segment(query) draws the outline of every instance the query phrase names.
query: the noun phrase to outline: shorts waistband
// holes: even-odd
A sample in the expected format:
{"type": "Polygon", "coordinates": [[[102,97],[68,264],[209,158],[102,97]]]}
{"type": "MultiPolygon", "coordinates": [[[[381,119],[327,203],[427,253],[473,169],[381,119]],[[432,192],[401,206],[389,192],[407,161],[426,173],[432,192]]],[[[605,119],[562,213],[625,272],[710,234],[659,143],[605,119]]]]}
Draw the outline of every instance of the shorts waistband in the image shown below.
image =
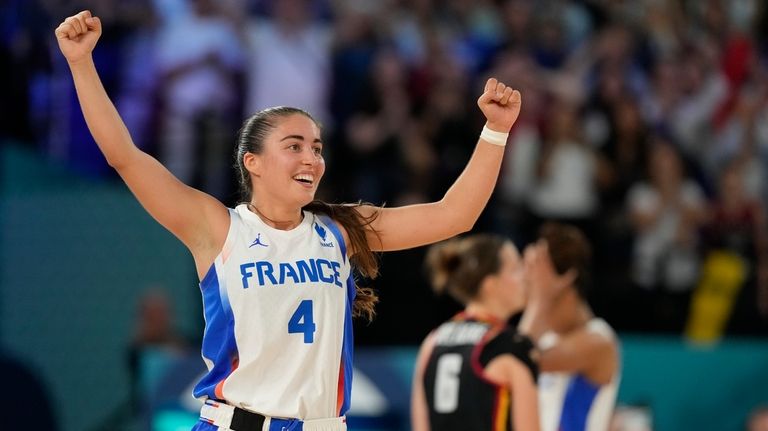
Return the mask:
{"type": "Polygon", "coordinates": [[[201,409],[200,419],[213,425],[236,431],[347,431],[345,416],[323,419],[303,420],[297,419],[272,417],[249,411],[218,401],[206,400],[201,409]]]}

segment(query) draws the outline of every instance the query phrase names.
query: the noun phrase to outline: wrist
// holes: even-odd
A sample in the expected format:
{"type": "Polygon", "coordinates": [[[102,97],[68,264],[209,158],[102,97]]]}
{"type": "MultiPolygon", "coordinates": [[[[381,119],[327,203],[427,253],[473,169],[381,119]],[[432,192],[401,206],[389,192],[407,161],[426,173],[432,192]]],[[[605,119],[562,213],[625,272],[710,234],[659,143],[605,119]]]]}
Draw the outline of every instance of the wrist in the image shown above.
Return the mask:
{"type": "Polygon", "coordinates": [[[507,140],[509,135],[508,131],[504,132],[500,132],[498,126],[495,126],[487,122],[480,135],[480,139],[481,139],[491,144],[499,146],[506,146],[507,140]]]}
{"type": "Polygon", "coordinates": [[[80,68],[86,68],[90,67],[94,65],[93,59],[91,55],[87,55],[80,59],[72,61],[67,61],[69,68],[73,70],[80,68]]]}
{"type": "Polygon", "coordinates": [[[484,126],[495,132],[502,133],[509,133],[510,128],[506,126],[496,123],[487,121],[484,126]]]}
{"type": "Polygon", "coordinates": [[[534,312],[544,314],[550,310],[551,301],[545,298],[539,297],[530,297],[526,305],[526,309],[530,309],[534,312]]]}

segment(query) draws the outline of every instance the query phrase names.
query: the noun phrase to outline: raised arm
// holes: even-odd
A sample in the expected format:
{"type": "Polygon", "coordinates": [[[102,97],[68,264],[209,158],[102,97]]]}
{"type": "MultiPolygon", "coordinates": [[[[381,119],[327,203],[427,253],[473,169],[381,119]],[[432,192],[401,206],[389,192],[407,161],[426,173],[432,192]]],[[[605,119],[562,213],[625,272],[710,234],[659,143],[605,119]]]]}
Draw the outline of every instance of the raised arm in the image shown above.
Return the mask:
{"type": "Polygon", "coordinates": [[[369,243],[373,251],[384,251],[405,249],[432,243],[451,237],[471,229],[487,203],[496,183],[505,148],[506,136],[519,115],[521,104],[521,95],[517,90],[513,90],[492,77],[486,83],[484,91],[478,100],[478,105],[485,116],[487,121],[474,152],[465,169],[441,200],[437,202],[393,208],[382,208],[363,206],[359,210],[364,217],[379,213],[371,226],[376,233],[369,234],[369,243]]]}
{"type": "Polygon", "coordinates": [[[200,276],[204,275],[224,242],[229,224],[228,212],[222,204],[210,196],[183,184],[155,159],[137,148],[134,144],[127,129],[101,83],[92,58],[92,52],[101,34],[101,24],[99,18],[92,16],[88,10],[66,19],[55,31],[59,47],[70,67],[81,108],[90,131],[110,166],[114,167],[129,188],[149,214],[182,241],[192,251],[200,276]]]}
{"type": "MultiPolygon", "coordinates": [[[[614,340],[604,335],[583,328],[561,335],[558,343],[549,348],[539,348],[538,364],[542,372],[571,372],[583,374],[594,383],[601,384],[609,383],[618,365],[618,349],[614,340]]],[[[551,260],[546,242],[541,242],[527,247],[524,257],[528,287],[528,302],[518,327],[518,331],[531,337],[537,343],[546,331],[552,328],[551,317],[556,312],[554,305],[565,289],[575,281],[577,274],[572,268],[561,275],[557,273],[551,260]]]]}

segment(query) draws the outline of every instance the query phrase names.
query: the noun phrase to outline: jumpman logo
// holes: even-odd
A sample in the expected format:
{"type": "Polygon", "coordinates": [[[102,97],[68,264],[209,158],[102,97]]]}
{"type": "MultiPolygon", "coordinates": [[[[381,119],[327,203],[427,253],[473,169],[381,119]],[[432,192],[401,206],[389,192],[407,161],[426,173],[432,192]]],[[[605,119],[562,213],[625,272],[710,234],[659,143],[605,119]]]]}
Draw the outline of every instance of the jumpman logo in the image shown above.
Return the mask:
{"type": "Polygon", "coordinates": [[[249,247],[250,248],[254,246],[257,246],[268,247],[268,245],[261,242],[260,238],[261,234],[262,233],[258,233],[256,238],[251,244],[249,247]]]}

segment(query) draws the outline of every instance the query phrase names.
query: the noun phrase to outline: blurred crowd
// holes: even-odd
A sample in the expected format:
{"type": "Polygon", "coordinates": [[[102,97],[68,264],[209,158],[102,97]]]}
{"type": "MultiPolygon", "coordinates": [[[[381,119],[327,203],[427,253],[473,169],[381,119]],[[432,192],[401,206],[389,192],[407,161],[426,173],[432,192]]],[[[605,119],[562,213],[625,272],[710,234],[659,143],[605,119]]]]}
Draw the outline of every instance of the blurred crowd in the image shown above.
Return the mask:
{"type": "MultiPolygon", "coordinates": [[[[112,174],[93,143],[80,114],[65,61],[56,50],[53,29],[62,18],[86,7],[103,20],[104,33],[94,56],[100,73],[138,146],[155,155],[182,180],[233,204],[238,200],[232,169],[235,134],[244,116],[271,105],[290,105],[306,109],[324,124],[328,171],[321,197],[333,202],[364,200],[378,204],[397,205],[440,198],[465,165],[483,124],[475,102],[485,78],[492,75],[522,91],[523,111],[511,134],[498,190],[476,229],[504,233],[521,245],[533,239],[542,220],[559,220],[579,225],[596,245],[592,305],[619,330],[685,333],[706,342],[724,334],[765,334],[768,329],[768,240],[764,207],[768,199],[768,4],[761,0],[238,0],[8,0],[1,5],[0,70],[4,96],[0,100],[0,134],[22,141],[90,176],[109,178],[112,174]]],[[[408,270],[419,272],[421,263],[414,258],[408,270]]]]}

